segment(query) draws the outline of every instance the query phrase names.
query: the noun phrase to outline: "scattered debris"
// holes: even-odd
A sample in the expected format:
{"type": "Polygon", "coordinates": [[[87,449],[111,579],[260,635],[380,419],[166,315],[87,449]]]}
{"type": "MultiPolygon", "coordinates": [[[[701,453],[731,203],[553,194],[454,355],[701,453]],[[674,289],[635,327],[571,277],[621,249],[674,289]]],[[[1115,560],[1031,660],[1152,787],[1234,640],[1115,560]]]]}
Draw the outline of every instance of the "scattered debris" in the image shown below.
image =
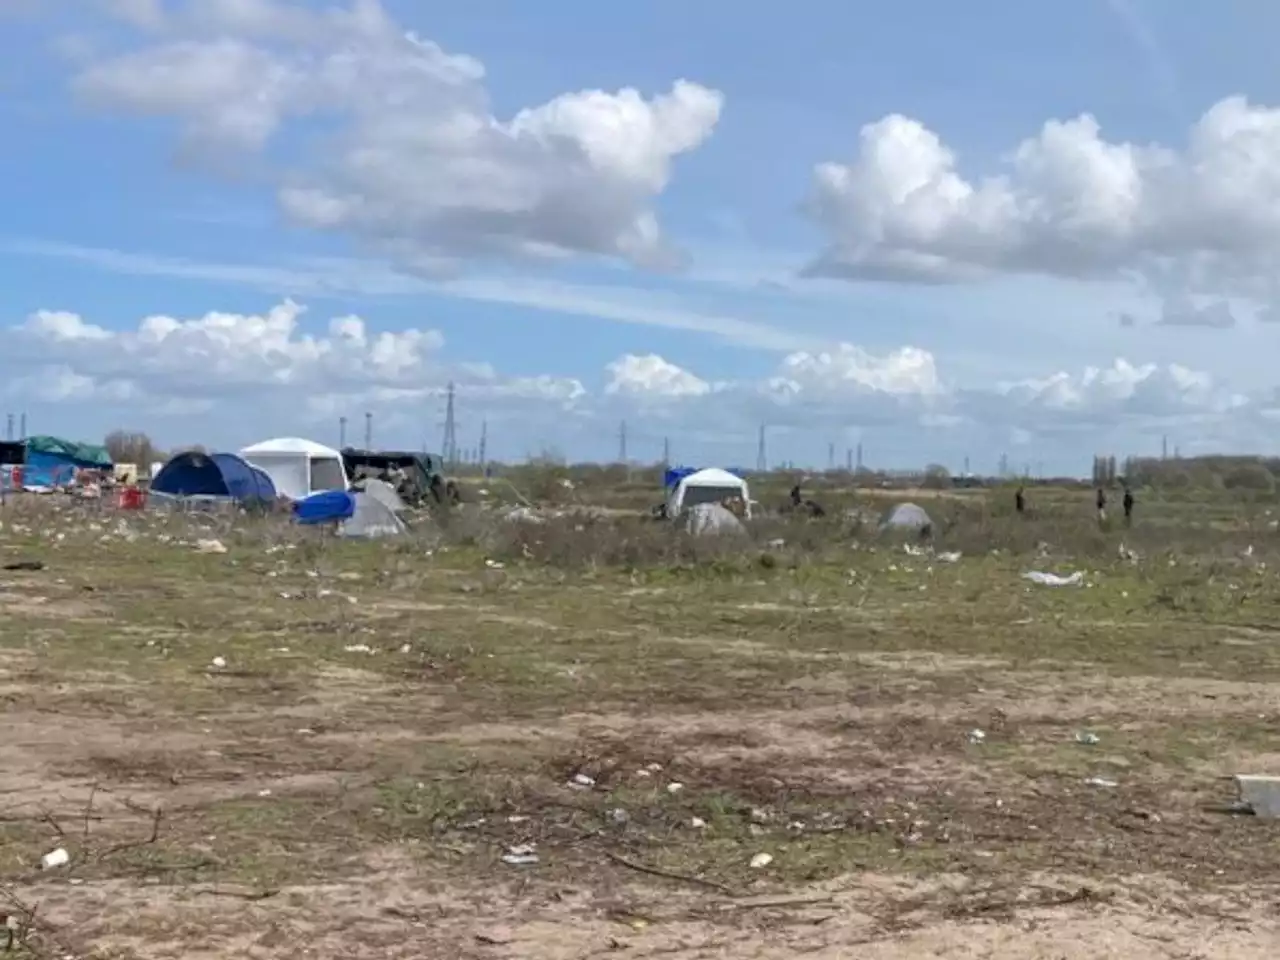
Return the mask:
{"type": "Polygon", "coordinates": [[[204,554],[223,554],[227,553],[227,548],[222,542],[216,539],[202,539],[196,541],[195,546],[196,552],[204,554]]]}
{"type": "Polygon", "coordinates": [[[772,855],[763,852],[755,855],[750,862],[751,869],[761,869],[770,865],[773,861],[772,855]]]}
{"type": "Polygon", "coordinates": [[[985,742],[986,738],[986,734],[984,730],[976,728],[969,732],[968,739],[971,744],[980,744],[985,742]]]}
{"type": "Polygon", "coordinates": [[[1085,784],[1101,788],[1114,788],[1119,785],[1116,781],[1101,777],[1095,776],[1085,780],[1085,784]]]}
{"type": "Polygon", "coordinates": [[[538,863],[539,859],[532,844],[511,846],[501,858],[503,863],[514,866],[532,865],[538,863]]]}
{"type": "Polygon", "coordinates": [[[672,782],[667,785],[666,789],[669,794],[674,794],[679,792],[684,789],[684,784],[679,782],[672,782]]]}
{"type": "Polygon", "coordinates": [[[579,772],[574,774],[570,779],[568,785],[572,787],[581,788],[590,788],[595,786],[595,779],[583,773],[579,772]]]}
{"type": "Polygon", "coordinates": [[[1082,731],[1075,734],[1075,741],[1080,744],[1090,746],[1096,745],[1101,742],[1101,738],[1092,732],[1082,731]]]}
{"type": "Polygon", "coordinates": [[[1269,819],[1280,818],[1280,777],[1263,775],[1235,775],[1234,780],[1239,793],[1240,804],[1248,807],[1256,817],[1269,819]]]}
{"type": "Polygon", "coordinates": [[[1068,576],[1063,576],[1049,572],[1037,571],[1030,571],[1023,574],[1022,578],[1037,584],[1045,586],[1072,586],[1081,585],[1085,579],[1083,571],[1077,571],[1068,576]]]}
{"type": "Polygon", "coordinates": [[[227,662],[225,658],[221,656],[215,656],[210,663],[213,668],[221,669],[227,667],[227,662]]]}
{"type": "Polygon", "coordinates": [[[68,852],[63,848],[59,847],[46,854],[42,858],[41,863],[42,869],[52,869],[67,865],[70,860],[68,852]]]}

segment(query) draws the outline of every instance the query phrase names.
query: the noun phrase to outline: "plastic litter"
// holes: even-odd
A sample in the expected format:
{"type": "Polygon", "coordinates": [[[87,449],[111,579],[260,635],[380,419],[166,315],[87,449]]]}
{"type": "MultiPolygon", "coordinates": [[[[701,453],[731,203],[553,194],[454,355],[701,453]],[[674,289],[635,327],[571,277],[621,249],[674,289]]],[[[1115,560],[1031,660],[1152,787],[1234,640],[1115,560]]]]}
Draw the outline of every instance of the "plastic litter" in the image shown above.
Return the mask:
{"type": "Polygon", "coordinates": [[[1101,777],[1094,776],[1085,780],[1085,783],[1092,786],[1103,788],[1114,788],[1119,785],[1116,781],[1101,777]]]}
{"type": "Polygon", "coordinates": [[[1075,737],[1076,742],[1082,745],[1092,746],[1100,743],[1102,738],[1091,732],[1086,732],[1082,731],[1077,733],[1075,737]]]}
{"type": "Polygon", "coordinates": [[[968,737],[969,743],[976,744],[984,743],[986,739],[986,733],[981,729],[975,728],[969,732],[968,737]]]}
{"type": "Polygon", "coordinates": [[[1081,570],[1065,577],[1054,573],[1039,571],[1030,571],[1023,574],[1022,578],[1037,584],[1045,586],[1072,586],[1081,585],[1084,580],[1084,574],[1081,570]]]}
{"type": "Polygon", "coordinates": [[[517,866],[537,864],[539,859],[532,844],[510,847],[501,858],[503,862],[509,865],[517,866]]]}
{"type": "Polygon", "coordinates": [[[596,782],[594,778],[582,773],[575,773],[569,782],[569,785],[580,788],[589,788],[594,786],[596,782]]]}
{"type": "Polygon", "coordinates": [[[758,853],[751,859],[750,864],[751,868],[756,869],[761,869],[770,865],[773,861],[772,855],[765,853],[758,853]]]}
{"type": "Polygon", "coordinates": [[[48,853],[43,856],[41,862],[42,869],[52,869],[67,865],[70,860],[68,852],[63,848],[59,847],[48,853]]]}

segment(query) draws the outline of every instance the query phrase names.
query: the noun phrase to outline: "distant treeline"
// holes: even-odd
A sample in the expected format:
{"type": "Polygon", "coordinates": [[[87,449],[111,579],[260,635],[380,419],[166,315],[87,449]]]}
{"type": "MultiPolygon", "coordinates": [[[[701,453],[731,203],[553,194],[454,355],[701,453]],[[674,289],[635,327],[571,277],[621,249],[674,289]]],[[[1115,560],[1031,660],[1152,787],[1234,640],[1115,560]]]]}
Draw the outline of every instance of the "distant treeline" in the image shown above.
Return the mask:
{"type": "Polygon", "coordinates": [[[1280,473],[1280,457],[1212,455],[1192,458],[1129,458],[1124,462],[1123,475],[1133,484],[1170,489],[1234,490],[1273,493],[1276,488],[1276,478],[1280,473]]]}

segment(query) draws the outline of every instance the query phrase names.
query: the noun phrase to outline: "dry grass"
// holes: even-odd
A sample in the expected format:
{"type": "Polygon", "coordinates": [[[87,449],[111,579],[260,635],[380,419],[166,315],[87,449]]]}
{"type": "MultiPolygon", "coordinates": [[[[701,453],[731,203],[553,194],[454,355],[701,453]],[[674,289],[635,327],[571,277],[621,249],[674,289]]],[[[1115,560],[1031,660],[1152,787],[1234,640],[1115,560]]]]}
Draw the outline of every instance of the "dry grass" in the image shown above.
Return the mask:
{"type": "Polygon", "coordinates": [[[929,501],[938,528],[932,553],[877,537],[870,522],[887,504],[864,493],[824,491],[829,519],[759,518],[744,539],[695,539],[578,484],[566,512],[517,522],[474,502],[389,544],[340,543],[269,517],[137,514],[24,498],[0,509],[0,562],[38,558],[44,570],[0,572],[0,687],[8,721],[0,752],[0,887],[30,955],[268,957],[460,956],[577,957],[609,952],[678,957],[915,956],[1236,957],[1272,956],[1270,824],[1209,811],[1227,797],[1219,777],[1238,771],[1276,772],[1277,552],[1266,502],[1157,503],[1142,497],[1134,529],[1098,529],[1085,492],[1036,491],[1032,517],[1015,517],[1000,495],[977,493],[929,501]],[[1046,589],[1019,579],[1026,569],[1085,570],[1087,587],[1046,589]],[[60,845],[72,855],[69,867],[40,871],[39,856],[60,845]],[[539,862],[512,866],[502,856],[530,844],[539,862]],[[228,552],[203,555],[194,544],[216,537],[228,552]]]}

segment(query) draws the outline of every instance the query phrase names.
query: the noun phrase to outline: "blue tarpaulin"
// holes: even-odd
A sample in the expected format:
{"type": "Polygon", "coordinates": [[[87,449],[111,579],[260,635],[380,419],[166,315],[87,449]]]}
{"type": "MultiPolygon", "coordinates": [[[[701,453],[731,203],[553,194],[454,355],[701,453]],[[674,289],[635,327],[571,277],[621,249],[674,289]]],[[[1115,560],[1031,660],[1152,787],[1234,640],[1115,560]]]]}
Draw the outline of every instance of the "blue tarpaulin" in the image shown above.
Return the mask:
{"type": "Polygon", "coordinates": [[[298,524],[315,524],[336,522],[348,519],[354,514],[356,505],[353,495],[346,491],[337,490],[319,492],[296,502],[294,506],[294,514],[298,524]]]}

